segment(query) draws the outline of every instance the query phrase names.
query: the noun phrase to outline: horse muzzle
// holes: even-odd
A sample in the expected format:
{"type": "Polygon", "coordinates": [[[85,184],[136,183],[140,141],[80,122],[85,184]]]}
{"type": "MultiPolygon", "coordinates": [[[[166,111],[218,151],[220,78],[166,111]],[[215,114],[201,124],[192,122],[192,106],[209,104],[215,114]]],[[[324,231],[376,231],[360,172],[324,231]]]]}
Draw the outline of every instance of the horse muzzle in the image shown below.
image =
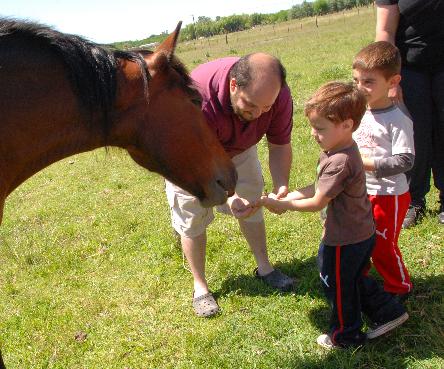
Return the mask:
{"type": "Polygon", "coordinates": [[[204,207],[210,207],[223,204],[227,201],[227,198],[233,195],[235,191],[236,182],[238,177],[236,170],[233,165],[229,170],[213,179],[210,183],[205,194],[205,197],[200,199],[201,205],[204,207]]]}

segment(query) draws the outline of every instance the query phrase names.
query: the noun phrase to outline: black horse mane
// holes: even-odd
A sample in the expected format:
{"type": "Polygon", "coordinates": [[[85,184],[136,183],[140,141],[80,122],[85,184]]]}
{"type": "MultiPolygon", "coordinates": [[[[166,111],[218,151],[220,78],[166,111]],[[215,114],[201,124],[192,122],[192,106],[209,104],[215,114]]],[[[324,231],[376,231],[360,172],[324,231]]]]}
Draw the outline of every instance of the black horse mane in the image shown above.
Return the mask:
{"type": "Polygon", "coordinates": [[[3,39],[13,37],[24,43],[34,42],[41,47],[50,49],[57,54],[66,67],[72,87],[81,105],[86,111],[91,121],[95,108],[99,107],[102,117],[104,133],[108,133],[112,120],[112,108],[116,97],[118,59],[124,59],[135,62],[139,65],[144,81],[144,93],[148,96],[148,87],[149,73],[143,57],[138,53],[113,50],[109,47],[96,44],[76,35],[66,34],[57,31],[47,26],[33,22],[10,19],[0,18],[0,44],[3,39]]]}

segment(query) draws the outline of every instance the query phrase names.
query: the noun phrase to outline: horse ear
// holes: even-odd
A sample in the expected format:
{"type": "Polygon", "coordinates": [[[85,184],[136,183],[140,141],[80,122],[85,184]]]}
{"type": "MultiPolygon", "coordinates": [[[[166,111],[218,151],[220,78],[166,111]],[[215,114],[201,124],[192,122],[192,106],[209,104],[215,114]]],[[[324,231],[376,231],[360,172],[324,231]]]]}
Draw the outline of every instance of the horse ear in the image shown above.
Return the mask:
{"type": "Polygon", "coordinates": [[[164,53],[167,57],[169,61],[170,61],[174,53],[177,42],[181,27],[182,23],[182,21],[180,21],[176,27],[176,28],[173,33],[170,34],[167,39],[166,39],[155,49],[155,53],[164,53]]]}

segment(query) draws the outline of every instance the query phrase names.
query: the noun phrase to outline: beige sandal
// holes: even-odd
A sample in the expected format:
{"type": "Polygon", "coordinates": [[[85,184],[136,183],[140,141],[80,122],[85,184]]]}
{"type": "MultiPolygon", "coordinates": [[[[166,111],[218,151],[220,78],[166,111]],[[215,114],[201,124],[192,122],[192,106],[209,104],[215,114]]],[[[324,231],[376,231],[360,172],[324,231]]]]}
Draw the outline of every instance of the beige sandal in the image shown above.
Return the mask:
{"type": "Polygon", "coordinates": [[[192,303],[193,308],[197,316],[202,317],[210,317],[216,315],[220,311],[219,307],[211,292],[210,292],[196,298],[193,298],[192,303]]]}
{"type": "Polygon", "coordinates": [[[295,283],[294,279],[286,275],[276,268],[270,273],[263,276],[259,275],[257,267],[254,271],[255,277],[261,280],[271,287],[279,290],[285,292],[291,291],[295,287],[295,283]]]}

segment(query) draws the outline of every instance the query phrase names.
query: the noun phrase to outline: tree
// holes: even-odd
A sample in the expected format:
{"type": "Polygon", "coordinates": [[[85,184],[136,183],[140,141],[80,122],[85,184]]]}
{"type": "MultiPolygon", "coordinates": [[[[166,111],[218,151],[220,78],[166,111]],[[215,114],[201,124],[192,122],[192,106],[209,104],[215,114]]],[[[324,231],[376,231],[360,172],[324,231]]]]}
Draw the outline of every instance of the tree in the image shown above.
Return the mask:
{"type": "Polygon", "coordinates": [[[304,0],[301,5],[301,13],[302,17],[310,17],[314,15],[312,3],[308,2],[304,0]]]}
{"type": "Polygon", "coordinates": [[[251,25],[254,26],[262,24],[265,18],[263,14],[257,13],[253,13],[250,17],[251,21],[251,25]]]}
{"type": "Polygon", "coordinates": [[[315,0],[313,4],[313,10],[314,14],[319,15],[327,14],[329,10],[329,4],[327,0],[315,0]]]}
{"type": "Polygon", "coordinates": [[[208,23],[212,22],[212,19],[210,17],[204,16],[198,16],[197,24],[198,23],[208,23]]]}

